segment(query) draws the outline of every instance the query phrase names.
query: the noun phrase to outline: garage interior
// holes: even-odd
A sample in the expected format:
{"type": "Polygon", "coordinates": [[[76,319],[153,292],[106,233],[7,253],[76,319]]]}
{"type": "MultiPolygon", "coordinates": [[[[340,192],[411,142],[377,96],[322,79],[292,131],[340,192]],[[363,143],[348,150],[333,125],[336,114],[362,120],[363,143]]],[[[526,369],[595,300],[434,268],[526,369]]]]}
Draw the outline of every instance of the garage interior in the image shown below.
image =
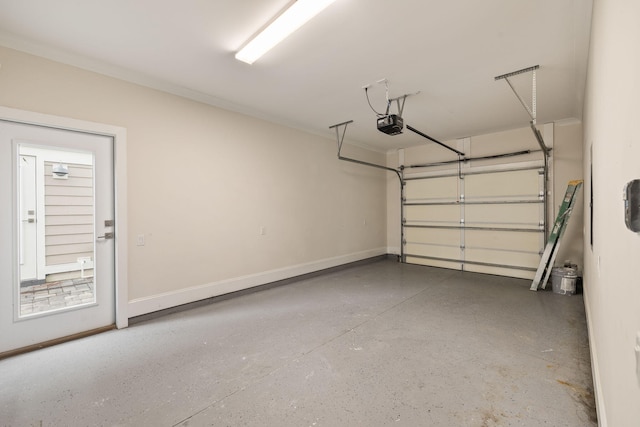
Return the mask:
{"type": "MultiPolygon", "coordinates": [[[[113,127],[115,200],[113,314],[110,331],[18,355],[2,343],[0,418],[5,425],[539,425],[636,425],[640,415],[640,292],[636,281],[640,240],[629,213],[640,150],[635,128],[640,60],[632,54],[629,41],[640,39],[635,21],[640,5],[624,0],[516,2],[394,3],[337,0],[250,66],[233,55],[264,25],[294,1],[207,2],[111,4],[0,0],[0,121],[79,130],[113,127]],[[548,289],[530,290],[567,187],[575,179],[583,182],[553,266],[576,265],[581,277],[578,295],[560,295],[548,289]],[[401,131],[379,132],[380,120],[402,119],[401,131]]],[[[13,315],[17,227],[12,219],[14,167],[11,143],[2,141],[0,232],[8,237],[2,244],[0,338],[7,344],[31,319],[13,315]]]]}

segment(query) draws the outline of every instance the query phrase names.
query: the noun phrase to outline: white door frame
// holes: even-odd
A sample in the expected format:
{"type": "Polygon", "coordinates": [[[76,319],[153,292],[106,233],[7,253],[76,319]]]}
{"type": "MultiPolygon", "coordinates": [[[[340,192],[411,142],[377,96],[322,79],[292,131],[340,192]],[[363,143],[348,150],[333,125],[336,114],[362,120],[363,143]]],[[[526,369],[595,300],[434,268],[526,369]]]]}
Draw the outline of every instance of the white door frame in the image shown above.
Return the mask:
{"type": "Polygon", "coordinates": [[[0,106],[0,119],[4,120],[65,130],[77,131],[113,137],[114,157],[115,227],[115,309],[116,327],[120,329],[128,326],[128,315],[127,311],[128,299],[128,292],[127,225],[126,144],[126,128],[98,123],[63,117],[27,111],[0,106]]]}
{"type": "Polygon", "coordinates": [[[18,167],[19,173],[18,183],[19,202],[18,227],[20,228],[19,237],[19,246],[20,280],[38,280],[40,272],[38,254],[38,245],[41,239],[38,239],[38,230],[40,218],[36,216],[40,213],[37,209],[38,202],[37,197],[38,193],[36,188],[37,164],[37,156],[20,154],[19,159],[20,167],[18,167]],[[28,214],[24,213],[28,210],[36,213],[36,215],[28,214]],[[32,164],[23,160],[31,157],[32,164]],[[29,222],[25,223],[27,216],[32,218],[28,218],[29,222]],[[29,208],[32,209],[25,209],[25,205],[29,208]]]}

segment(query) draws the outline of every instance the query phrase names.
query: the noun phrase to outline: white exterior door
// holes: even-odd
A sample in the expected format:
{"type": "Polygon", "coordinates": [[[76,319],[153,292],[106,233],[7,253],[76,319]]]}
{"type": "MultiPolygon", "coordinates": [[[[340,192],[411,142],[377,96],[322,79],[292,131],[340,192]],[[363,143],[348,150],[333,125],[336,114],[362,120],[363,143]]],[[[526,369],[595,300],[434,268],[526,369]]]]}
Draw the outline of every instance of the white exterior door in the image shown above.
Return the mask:
{"type": "Polygon", "coordinates": [[[111,137],[24,124],[0,121],[0,231],[3,237],[0,244],[0,353],[115,324],[114,222],[113,141],[111,137]]]}

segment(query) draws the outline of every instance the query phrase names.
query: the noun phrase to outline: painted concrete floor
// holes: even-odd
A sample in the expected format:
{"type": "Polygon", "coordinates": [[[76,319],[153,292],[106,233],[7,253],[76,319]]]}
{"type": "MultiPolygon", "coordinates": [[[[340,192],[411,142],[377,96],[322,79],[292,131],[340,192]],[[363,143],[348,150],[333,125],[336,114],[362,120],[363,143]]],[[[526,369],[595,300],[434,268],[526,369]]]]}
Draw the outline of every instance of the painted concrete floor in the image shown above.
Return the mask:
{"type": "Polygon", "coordinates": [[[563,296],[544,291],[530,292],[529,281],[401,264],[386,260],[333,272],[278,287],[225,300],[137,323],[126,329],[109,332],[0,361],[0,425],[7,426],[513,426],[596,426],[584,308],[581,296],[563,296]]]}

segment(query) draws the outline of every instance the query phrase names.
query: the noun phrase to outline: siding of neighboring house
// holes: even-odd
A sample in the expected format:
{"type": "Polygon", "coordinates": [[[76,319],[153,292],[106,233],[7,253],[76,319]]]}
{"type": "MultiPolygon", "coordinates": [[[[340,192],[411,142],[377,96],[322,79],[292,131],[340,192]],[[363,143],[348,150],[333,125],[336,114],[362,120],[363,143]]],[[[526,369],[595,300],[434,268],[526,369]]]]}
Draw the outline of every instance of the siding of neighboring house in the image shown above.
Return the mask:
{"type": "Polygon", "coordinates": [[[94,241],[93,236],[93,206],[94,202],[93,191],[93,170],[92,165],[68,164],[69,172],[69,179],[56,179],[52,177],[53,162],[45,162],[44,194],[45,198],[45,248],[46,266],[65,264],[76,264],[79,271],[78,258],[87,257],[93,260],[94,241]]]}

